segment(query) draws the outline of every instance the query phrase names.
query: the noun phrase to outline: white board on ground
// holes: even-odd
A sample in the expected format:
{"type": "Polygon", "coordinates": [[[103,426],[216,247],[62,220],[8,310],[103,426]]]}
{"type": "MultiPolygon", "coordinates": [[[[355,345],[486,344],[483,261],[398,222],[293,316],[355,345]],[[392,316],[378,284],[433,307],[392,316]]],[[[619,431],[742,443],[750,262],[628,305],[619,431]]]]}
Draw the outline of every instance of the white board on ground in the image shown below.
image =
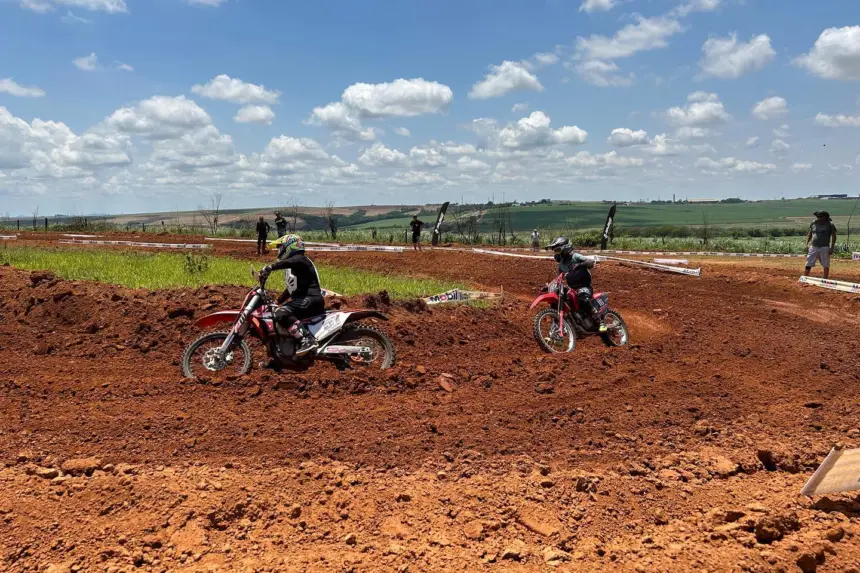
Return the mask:
{"type": "Polygon", "coordinates": [[[802,489],[801,494],[810,497],[827,494],[860,490],[860,449],[846,449],[838,450],[834,447],[802,489]]]}
{"type": "Polygon", "coordinates": [[[76,238],[98,238],[102,236],[98,235],[78,234],[62,234],[61,236],[65,237],[76,238]]]}
{"type": "Polygon", "coordinates": [[[852,260],[856,261],[860,261],[860,252],[854,252],[852,255],[852,260]]]}
{"type": "Polygon", "coordinates": [[[622,258],[601,256],[601,260],[618,261],[663,271],[670,272],[692,276],[701,276],[701,269],[690,269],[646,262],[647,261],[634,260],[622,258]]]}
{"type": "Polygon", "coordinates": [[[0,240],[17,240],[17,236],[15,235],[0,235],[0,240]]]}
{"type": "Polygon", "coordinates": [[[654,258],[653,261],[654,263],[671,265],[689,265],[689,261],[686,259],[674,259],[658,258],[654,258]]]}
{"type": "Polygon", "coordinates": [[[122,241],[104,241],[76,239],[60,240],[57,243],[64,244],[89,245],[106,246],[133,246],[149,248],[195,249],[208,249],[212,245],[200,244],[157,243],[122,241]]]}
{"type": "Polygon", "coordinates": [[[843,292],[860,293],[860,283],[850,283],[850,282],[819,278],[817,277],[801,276],[799,282],[843,292]]]}
{"type": "Polygon", "coordinates": [[[474,248],[471,252],[501,256],[541,260],[548,260],[552,262],[553,258],[549,256],[532,255],[528,255],[509,252],[496,251],[490,250],[480,249],[474,248]]]}

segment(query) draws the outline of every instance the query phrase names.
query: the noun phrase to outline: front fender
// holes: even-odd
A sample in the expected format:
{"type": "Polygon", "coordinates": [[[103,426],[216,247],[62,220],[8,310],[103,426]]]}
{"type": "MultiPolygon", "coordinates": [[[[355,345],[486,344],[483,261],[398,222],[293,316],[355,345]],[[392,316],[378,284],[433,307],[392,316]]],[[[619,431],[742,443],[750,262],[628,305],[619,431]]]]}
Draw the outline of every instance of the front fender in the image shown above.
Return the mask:
{"type": "MultiPolygon", "coordinates": [[[[199,328],[206,328],[221,323],[235,323],[242,311],[220,311],[202,317],[194,323],[199,328]]],[[[251,316],[249,319],[254,332],[261,340],[264,339],[264,331],[263,327],[256,316],[251,316]]]]}
{"type": "Polygon", "coordinates": [[[202,317],[195,321],[195,325],[200,328],[205,328],[223,322],[228,322],[235,323],[242,311],[220,311],[202,317]]]}
{"type": "Polygon", "coordinates": [[[533,301],[529,308],[532,309],[541,304],[546,303],[552,305],[557,305],[559,301],[558,294],[553,292],[543,294],[533,301]]]}

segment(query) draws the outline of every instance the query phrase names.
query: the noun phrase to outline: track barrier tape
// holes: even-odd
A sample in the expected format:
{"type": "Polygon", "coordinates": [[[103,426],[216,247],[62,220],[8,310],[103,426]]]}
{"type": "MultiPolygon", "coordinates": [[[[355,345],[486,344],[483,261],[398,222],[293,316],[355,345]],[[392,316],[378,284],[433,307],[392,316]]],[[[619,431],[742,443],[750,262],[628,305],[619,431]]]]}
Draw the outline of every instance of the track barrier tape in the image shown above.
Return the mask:
{"type": "Polygon", "coordinates": [[[135,242],[127,241],[108,241],[86,240],[72,239],[70,240],[59,240],[58,243],[63,244],[91,245],[106,246],[133,246],[149,248],[163,248],[186,249],[206,249],[211,248],[211,245],[201,244],[156,243],[135,242]]]}
{"type": "Polygon", "coordinates": [[[663,271],[670,272],[692,276],[701,276],[701,268],[690,269],[641,261],[622,258],[601,256],[601,260],[605,260],[623,262],[663,271]]]}
{"type": "Polygon", "coordinates": [[[688,265],[690,260],[684,259],[669,259],[653,258],[653,262],[658,264],[677,265],[688,265]]]}
{"type": "Polygon", "coordinates": [[[0,235],[0,240],[17,240],[18,237],[15,235],[0,235]]]}
{"type": "Polygon", "coordinates": [[[801,276],[799,282],[843,292],[856,293],[860,293],[860,283],[853,283],[842,281],[805,276],[801,276]]]}

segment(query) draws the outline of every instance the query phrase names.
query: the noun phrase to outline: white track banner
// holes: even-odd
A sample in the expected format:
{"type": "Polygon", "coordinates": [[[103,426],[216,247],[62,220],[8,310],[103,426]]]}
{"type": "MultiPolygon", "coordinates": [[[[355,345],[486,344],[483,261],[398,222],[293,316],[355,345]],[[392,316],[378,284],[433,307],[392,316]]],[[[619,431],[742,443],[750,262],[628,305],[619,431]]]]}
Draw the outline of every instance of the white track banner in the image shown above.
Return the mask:
{"type": "Polygon", "coordinates": [[[623,262],[663,271],[670,272],[692,276],[701,276],[701,268],[689,269],[659,264],[636,260],[627,259],[615,257],[608,257],[602,256],[601,259],[613,261],[623,262]]]}
{"type": "Polygon", "coordinates": [[[480,249],[474,248],[471,252],[501,256],[539,260],[546,260],[550,261],[555,260],[551,257],[536,255],[528,255],[509,252],[496,251],[490,250],[480,249]]]}
{"type": "Polygon", "coordinates": [[[826,458],[801,490],[801,494],[810,497],[820,495],[860,490],[860,449],[844,449],[840,450],[833,448],[826,458]]]}
{"type": "Polygon", "coordinates": [[[58,243],[63,244],[89,245],[108,246],[132,246],[148,248],[194,249],[206,249],[211,248],[211,245],[201,244],[156,243],[124,241],[106,241],[90,240],[72,239],[70,240],[59,240],[58,243]]]}
{"type": "Polygon", "coordinates": [[[17,240],[17,236],[15,235],[0,235],[0,240],[17,240]]]}
{"type": "Polygon", "coordinates": [[[653,262],[658,264],[677,265],[688,265],[690,260],[686,259],[673,259],[653,258],[653,262]]]}
{"type": "MultiPolygon", "coordinates": [[[[233,242],[239,243],[256,243],[255,239],[227,238],[205,237],[204,240],[209,241],[233,242]]],[[[304,244],[310,246],[335,247],[339,247],[340,244],[311,242],[305,241],[304,244]]]]}
{"type": "Polygon", "coordinates": [[[856,252],[852,253],[852,260],[855,261],[860,261],[860,252],[856,252]]]}
{"type": "Polygon", "coordinates": [[[63,237],[76,238],[93,239],[101,237],[101,235],[97,235],[77,234],[62,234],[63,237]]]}
{"type": "Polygon", "coordinates": [[[446,303],[476,301],[479,300],[489,300],[500,299],[504,297],[504,292],[496,293],[477,291],[467,291],[459,289],[454,289],[450,291],[422,299],[429,305],[446,303]]]}
{"type": "Polygon", "coordinates": [[[401,247],[371,246],[361,245],[343,245],[345,246],[321,247],[315,247],[307,249],[308,251],[317,252],[373,252],[396,253],[403,253],[405,249],[401,247]]]}
{"type": "Polygon", "coordinates": [[[799,282],[843,292],[860,293],[860,283],[853,283],[828,279],[824,279],[815,277],[801,276],[799,282]]]}
{"type": "Polygon", "coordinates": [[[716,252],[694,251],[662,252],[664,251],[631,251],[617,250],[593,251],[582,251],[587,252],[618,254],[653,256],[709,256],[755,258],[804,258],[808,255],[802,254],[772,254],[750,253],[738,253],[716,252]]]}

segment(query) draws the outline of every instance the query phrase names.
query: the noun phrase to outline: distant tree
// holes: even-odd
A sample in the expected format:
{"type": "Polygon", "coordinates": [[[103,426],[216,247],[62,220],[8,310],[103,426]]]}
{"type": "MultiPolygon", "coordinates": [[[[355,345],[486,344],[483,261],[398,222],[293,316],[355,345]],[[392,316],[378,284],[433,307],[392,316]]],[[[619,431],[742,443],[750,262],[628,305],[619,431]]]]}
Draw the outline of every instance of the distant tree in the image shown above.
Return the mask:
{"type": "Polygon", "coordinates": [[[210,206],[208,209],[203,207],[202,205],[198,205],[198,210],[205,220],[210,231],[213,236],[217,234],[219,223],[220,208],[223,197],[223,193],[217,192],[210,197],[210,206]]]}
{"type": "Polygon", "coordinates": [[[331,201],[325,203],[324,212],[324,217],[328,234],[330,232],[332,240],[337,240],[338,224],[337,215],[334,213],[335,203],[331,201]]]}

